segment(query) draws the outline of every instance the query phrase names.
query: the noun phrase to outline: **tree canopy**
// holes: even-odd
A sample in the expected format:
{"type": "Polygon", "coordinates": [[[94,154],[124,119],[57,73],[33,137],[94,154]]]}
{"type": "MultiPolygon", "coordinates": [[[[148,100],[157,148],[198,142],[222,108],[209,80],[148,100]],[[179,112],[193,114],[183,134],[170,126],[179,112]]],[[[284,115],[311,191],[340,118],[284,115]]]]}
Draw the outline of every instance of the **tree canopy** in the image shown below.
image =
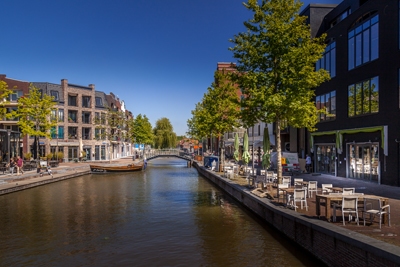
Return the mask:
{"type": "Polygon", "coordinates": [[[168,118],[164,117],[156,121],[156,124],[153,130],[154,138],[154,144],[155,148],[161,149],[168,148],[175,148],[177,144],[176,134],[173,131],[173,127],[168,118]]]}
{"type": "MultiPolygon", "coordinates": [[[[56,110],[56,102],[54,102],[54,97],[42,93],[42,91],[35,86],[31,85],[27,96],[23,96],[18,99],[17,109],[6,115],[10,118],[17,118],[18,120],[17,124],[18,124],[20,130],[23,135],[29,135],[34,137],[38,143],[39,137],[44,137],[51,138],[51,129],[57,125],[57,121],[56,118],[52,118],[51,115],[52,111],[56,110]]],[[[35,155],[35,158],[38,158],[38,155],[35,155]]],[[[38,147],[37,143],[35,147],[38,147]]]]}
{"type": "Polygon", "coordinates": [[[196,104],[195,109],[191,112],[193,116],[187,123],[189,129],[188,134],[193,137],[199,139],[211,134],[221,137],[225,132],[230,131],[235,127],[239,126],[240,122],[240,114],[239,97],[237,93],[238,89],[230,79],[230,76],[226,73],[217,70],[214,75],[215,80],[204,95],[202,101],[196,104]]]}
{"type": "Polygon", "coordinates": [[[152,125],[151,124],[146,116],[146,115],[139,114],[132,120],[131,124],[132,126],[130,132],[130,139],[136,143],[141,144],[152,145],[154,140],[152,125]]]}
{"type": "Polygon", "coordinates": [[[8,88],[8,84],[6,82],[2,81],[0,81],[0,99],[3,101],[0,101],[0,117],[4,119],[7,112],[7,110],[6,106],[9,102],[9,97],[12,93],[13,92],[12,90],[8,88]]]}
{"type": "MultiPolygon", "coordinates": [[[[243,121],[250,123],[261,121],[276,124],[276,145],[279,163],[281,158],[280,131],[282,126],[290,126],[298,128],[305,127],[313,131],[317,122],[317,111],[313,99],[315,95],[313,89],[329,78],[329,74],[323,68],[315,72],[315,64],[322,55],[325,48],[325,35],[318,38],[311,38],[310,28],[305,22],[306,17],[299,15],[301,2],[296,0],[282,0],[276,1],[262,0],[260,5],[258,0],[249,0],[244,5],[248,10],[254,13],[253,17],[244,23],[247,31],[236,35],[231,41],[235,46],[230,48],[238,62],[237,65],[238,73],[234,78],[242,90],[244,96],[241,101],[243,121]]],[[[278,177],[282,176],[281,164],[278,164],[278,177]]]]}

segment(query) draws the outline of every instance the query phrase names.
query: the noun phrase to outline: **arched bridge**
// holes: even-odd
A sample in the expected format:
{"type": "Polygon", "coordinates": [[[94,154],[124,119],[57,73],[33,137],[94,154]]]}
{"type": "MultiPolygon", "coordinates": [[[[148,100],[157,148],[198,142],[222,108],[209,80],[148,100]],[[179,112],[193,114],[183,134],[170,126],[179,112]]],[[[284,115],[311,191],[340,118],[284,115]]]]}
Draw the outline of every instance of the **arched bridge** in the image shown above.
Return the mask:
{"type": "Polygon", "coordinates": [[[175,157],[180,158],[185,160],[190,161],[193,159],[191,155],[187,153],[186,154],[183,150],[175,149],[153,149],[149,151],[146,151],[146,157],[147,161],[149,161],[156,158],[163,157],[175,157]]]}

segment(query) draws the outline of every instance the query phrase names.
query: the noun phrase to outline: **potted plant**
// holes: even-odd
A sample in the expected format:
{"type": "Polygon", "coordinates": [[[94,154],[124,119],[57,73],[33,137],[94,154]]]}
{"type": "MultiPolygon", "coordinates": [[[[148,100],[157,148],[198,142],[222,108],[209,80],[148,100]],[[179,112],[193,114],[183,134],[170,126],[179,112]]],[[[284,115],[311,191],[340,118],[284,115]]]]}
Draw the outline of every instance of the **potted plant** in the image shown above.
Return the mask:
{"type": "Polygon", "coordinates": [[[28,152],[24,154],[24,159],[28,161],[31,160],[32,156],[33,155],[29,152],[28,152]]]}
{"type": "Polygon", "coordinates": [[[46,156],[48,161],[52,159],[53,157],[53,153],[48,153],[46,156]]]}
{"type": "Polygon", "coordinates": [[[63,152],[59,151],[58,153],[57,151],[57,157],[59,162],[62,162],[64,157],[64,156],[63,152]]]}

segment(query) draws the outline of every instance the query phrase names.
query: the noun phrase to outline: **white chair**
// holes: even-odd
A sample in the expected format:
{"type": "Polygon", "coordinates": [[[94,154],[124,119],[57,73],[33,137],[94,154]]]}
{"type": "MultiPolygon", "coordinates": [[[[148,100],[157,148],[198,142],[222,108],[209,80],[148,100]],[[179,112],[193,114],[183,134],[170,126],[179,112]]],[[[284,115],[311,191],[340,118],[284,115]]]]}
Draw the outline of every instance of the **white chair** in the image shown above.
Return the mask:
{"type": "Polygon", "coordinates": [[[291,176],[283,176],[282,179],[282,184],[288,184],[289,187],[291,184],[291,176]]]}
{"type": "Polygon", "coordinates": [[[303,183],[303,178],[294,178],[294,186],[296,186],[296,184],[299,185],[303,185],[302,181],[303,183]]]}
{"type": "Polygon", "coordinates": [[[334,191],[331,190],[333,189],[328,189],[334,186],[331,184],[321,184],[322,192],[322,194],[328,194],[334,191]]]}
{"type": "Polygon", "coordinates": [[[279,201],[279,200],[282,194],[283,197],[285,192],[286,191],[280,189],[283,188],[289,188],[289,185],[287,184],[278,184],[278,203],[279,201]]]}
{"type": "Polygon", "coordinates": [[[260,175],[265,175],[265,172],[267,171],[263,170],[260,170],[260,175]]]}
{"type": "Polygon", "coordinates": [[[273,181],[274,183],[275,175],[273,171],[267,171],[267,180],[272,183],[273,181]]]}
{"type": "Polygon", "coordinates": [[[311,197],[312,197],[312,192],[315,192],[317,195],[318,190],[317,192],[318,188],[317,186],[318,182],[316,181],[309,181],[308,188],[308,196],[311,197]]]}
{"type": "Polygon", "coordinates": [[[343,195],[350,195],[355,193],[355,188],[343,188],[343,195]]]}
{"type": "Polygon", "coordinates": [[[364,208],[363,213],[364,227],[365,225],[366,219],[365,221],[366,213],[370,215],[371,224],[375,216],[379,216],[379,226],[381,230],[382,219],[382,215],[387,214],[388,214],[388,224],[390,227],[390,205],[388,205],[382,206],[382,203],[380,198],[365,198],[364,201],[364,208]]]}
{"type": "Polygon", "coordinates": [[[349,214],[349,223],[352,219],[352,214],[355,214],[356,218],[357,225],[359,225],[358,208],[358,196],[343,196],[342,203],[342,213],[343,225],[345,225],[345,215],[346,213],[349,214]]]}
{"type": "Polygon", "coordinates": [[[291,196],[291,201],[290,201],[293,207],[294,205],[295,209],[295,212],[297,209],[296,202],[300,202],[301,206],[301,209],[303,209],[303,202],[307,211],[308,211],[308,207],[306,197],[306,189],[295,189],[292,198],[291,196]]]}

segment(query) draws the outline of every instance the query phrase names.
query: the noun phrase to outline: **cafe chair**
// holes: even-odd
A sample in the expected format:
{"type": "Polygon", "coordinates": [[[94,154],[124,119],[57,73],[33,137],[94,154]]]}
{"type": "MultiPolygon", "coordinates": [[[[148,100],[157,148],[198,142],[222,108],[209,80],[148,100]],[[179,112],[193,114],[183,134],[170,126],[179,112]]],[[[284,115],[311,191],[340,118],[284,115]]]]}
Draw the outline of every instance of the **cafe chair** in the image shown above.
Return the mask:
{"type": "Polygon", "coordinates": [[[365,198],[364,201],[364,208],[363,213],[364,227],[365,225],[366,219],[365,221],[366,213],[370,215],[371,224],[372,223],[375,216],[379,216],[379,227],[381,230],[382,219],[382,215],[387,214],[388,214],[388,224],[390,227],[390,205],[388,205],[382,206],[382,203],[380,198],[365,198]]]}
{"type": "Polygon", "coordinates": [[[308,207],[306,197],[306,189],[295,189],[292,198],[291,196],[290,205],[292,205],[295,209],[296,212],[297,210],[296,202],[300,202],[301,208],[302,210],[303,208],[303,202],[307,211],[308,211],[308,207]]]}
{"type": "Polygon", "coordinates": [[[318,187],[317,186],[318,182],[316,181],[309,181],[308,188],[308,196],[311,197],[312,197],[312,192],[315,192],[317,195],[318,191],[318,187]]]}
{"type": "Polygon", "coordinates": [[[342,213],[343,225],[345,225],[345,214],[347,213],[349,216],[349,223],[352,219],[352,215],[355,214],[357,225],[359,225],[358,206],[358,197],[356,196],[343,196],[342,203],[342,213]]]}
{"type": "Polygon", "coordinates": [[[355,193],[355,188],[343,188],[343,195],[350,195],[355,193]]]}
{"type": "Polygon", "coordinates": [[[328,189],[334,186],[331,184],[321,184],[322,194],[328,194],[334,191],[330,190],[332,189],[328,189]]]}
{"type": "Polygon", "coordinates": [[[302,182],[303,182],[303,178],[294,178],[294,186],[296,186],[296,184],[299,185],[303,185],[302,182]]]}
{"type": "Polygon", "coordinates": [[[289,188],[289,185],[287,184],[278,184],[278,203],[281,196],[283,197],[281,198],[284,198],[285,192],[286,191],[280,189],[283,188],[281,189],[288,188],[289,188]]]}
{"type": "Polygon", "coordinates": [[[287,184],[289,187],[291,184],[291,176],[282,176],[282,184],[287,184]]]}

